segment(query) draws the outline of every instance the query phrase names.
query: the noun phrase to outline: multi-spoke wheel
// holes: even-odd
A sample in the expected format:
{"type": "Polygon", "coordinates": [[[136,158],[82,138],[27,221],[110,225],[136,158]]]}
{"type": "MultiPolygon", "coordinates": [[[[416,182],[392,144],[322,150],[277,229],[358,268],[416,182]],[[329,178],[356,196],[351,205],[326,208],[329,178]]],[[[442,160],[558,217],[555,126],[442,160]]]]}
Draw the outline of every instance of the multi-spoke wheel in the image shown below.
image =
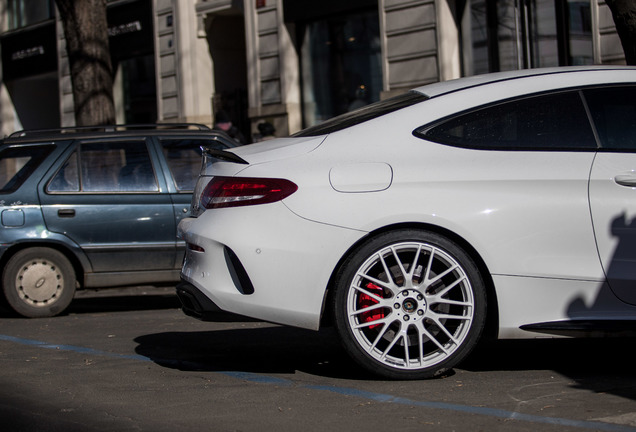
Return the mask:
{"type": "Polygon", "coordinates": [[[418,230],[401,230],[382,234],[369,240],[354,252],[344,264],[336,280],[335,312],[336,324],[345,347],[355,360],[373,372],[391,378],[410,379],[431,377],[442,374],[463,359],[475,345],[484,327],[486,311],[485,291],[482,278],[470,257],[454,243],[437,234],[418,230]]]}
{"type": "Polygon", "coordinates": [[[18,313],[26,317],[45,317],[57,315],[65,310],[69,305],[74,295],[76,280],[74,269],[66,257],[60,252],[50,248],[34,247],[17,252],[7,263],[3,272],[2,285],[5,297],[10,306],[18,313]]]}

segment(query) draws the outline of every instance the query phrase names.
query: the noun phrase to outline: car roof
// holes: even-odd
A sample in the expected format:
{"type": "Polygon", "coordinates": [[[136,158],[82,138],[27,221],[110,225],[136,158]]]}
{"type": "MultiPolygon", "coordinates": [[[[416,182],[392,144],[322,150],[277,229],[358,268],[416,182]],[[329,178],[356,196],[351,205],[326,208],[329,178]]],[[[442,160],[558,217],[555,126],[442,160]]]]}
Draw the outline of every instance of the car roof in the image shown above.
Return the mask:
{"type": "Polygon", "coordinates": [[[20,130],[0,140],[0,145],[5,144],[26,143],[48,141],[54,141],[84,139],[115,138],[147,136],[187,136],[192,135],[198,137],[220,137],[230,144],[234,144],[234,140],[223,131],[212,129],[204,125],[188,123],[167,123],[152,125],[113,125],[78,127],[70,127],[54,129],[20,130]]]}
{"type": "Polygon", "coordinates": [[[528,69],[518,70],[478,75],[430,84],[413,89],[413,91],[418,92],[431,98],[458,91],[469,88],[482,86],[499,82],[512,81],[518,79],[530,77],[546,77],[550,75],[587,72],[588,71],[608,71],[631,70],[636,72],[636,67],[628,66],[581,66],[528,69]]]}

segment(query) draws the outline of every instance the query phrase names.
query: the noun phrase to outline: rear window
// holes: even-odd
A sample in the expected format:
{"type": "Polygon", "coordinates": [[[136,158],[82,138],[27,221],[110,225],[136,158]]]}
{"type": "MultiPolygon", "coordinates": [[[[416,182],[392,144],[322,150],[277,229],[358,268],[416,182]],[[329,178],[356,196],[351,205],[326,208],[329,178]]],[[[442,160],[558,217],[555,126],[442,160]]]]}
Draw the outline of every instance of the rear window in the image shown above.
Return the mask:
{"type": "Polygon", "coordinates": [[[192,192],[197,181],[203,160],[201,147],[206,147],[223,150],[235,145],[226,142],[220,139],[172,139],[161,139],[162,147],[164,154],[177,189],[181,192],[192,192]]]}
{"type": "Polygon", "coordinates": [[[398,96],[374,103],[348,113],[333,118],[314,126],[307,128],[293,135],[295,137],[307,137],[323,135],[342,130],[347,128],[373,119],[426,100],[428,97],[420,93],[411,91],[398,96]]]}
{"type": "Polygon", "coordinates": [[[11,193],[18,189],[50,153],[54,147],[50,145],[40,145],[36,146],[12,147],[0,151],[0,194],[6,194],[11,193]]]}

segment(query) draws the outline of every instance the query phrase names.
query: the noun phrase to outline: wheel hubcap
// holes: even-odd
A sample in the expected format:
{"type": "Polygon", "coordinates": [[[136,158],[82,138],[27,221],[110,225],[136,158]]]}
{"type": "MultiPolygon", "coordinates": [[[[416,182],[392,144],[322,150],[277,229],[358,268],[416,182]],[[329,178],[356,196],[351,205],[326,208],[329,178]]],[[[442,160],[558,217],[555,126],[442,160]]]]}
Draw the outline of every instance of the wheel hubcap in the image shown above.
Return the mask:
{"type": "Polygon", "coordinates": [[[415,322],[422,319],[425,315],[427,306],[425,297],[418,291],[411,289],[402,291],[396,295],[395,300],[394,308],[396,316],[404,321],[408,321],[415,322]]]}
{"type": "Polygon", "coordinates": [[[451,356],[462,344],[469,332],[474,315],[474,298],[471,285],[464,269],[451,255],[433,245],[416,242],[404,242],[389,246],[371,255],[358,270],[347,295],[347,313],[349,326],[358,345],[375,360],[394,368],[414,370],[436,365],[451,356]]]}
{"type": "Polygon", "coordinates": [[[55,264],[47,261],[32,261],[24,266],[17,275],[16,280],[16,287],[20,299],[33,306],[44,306],[49,305],[57,300],[62,291],[64,282],[62,273],[57,268],[55,264]]]}

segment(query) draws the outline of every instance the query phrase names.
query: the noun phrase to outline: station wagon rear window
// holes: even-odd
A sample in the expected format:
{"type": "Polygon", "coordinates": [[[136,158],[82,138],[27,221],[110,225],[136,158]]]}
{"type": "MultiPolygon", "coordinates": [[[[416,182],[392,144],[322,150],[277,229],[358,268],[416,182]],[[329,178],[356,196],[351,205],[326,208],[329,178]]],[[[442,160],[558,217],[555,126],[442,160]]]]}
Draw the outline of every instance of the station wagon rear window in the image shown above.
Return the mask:
{"type": "Polygon", "coordinates": [[[218,139],[173,139],[161,139],[163,152],[176,185],[177,189],[181,192],[187,192],[191,193],[193,191],[201,169],[202,161],[202,152],[201,147],[209,147],[221,150],[228,148],[228,144],[218,139]]]}
{"type": "Polygon", "coordinates": [[[35,146],[11,147],[0,151],[0,194],[7,194],[16,191],[50,153],[54,148],[54,146],[48,145],[39,145],[35,146]]]}

